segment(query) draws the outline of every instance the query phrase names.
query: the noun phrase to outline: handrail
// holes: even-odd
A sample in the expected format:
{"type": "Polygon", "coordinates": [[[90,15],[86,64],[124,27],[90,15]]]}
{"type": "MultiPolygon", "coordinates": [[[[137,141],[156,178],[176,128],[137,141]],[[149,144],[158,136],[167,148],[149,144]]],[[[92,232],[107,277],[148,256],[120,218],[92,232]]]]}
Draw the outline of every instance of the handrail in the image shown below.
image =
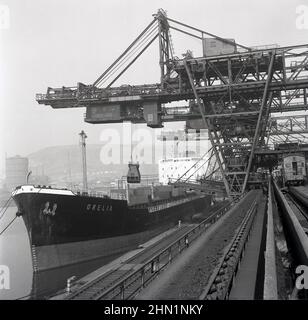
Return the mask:
{"type": "Polygon", "coordinates": [[[178,239],[173,242],[167,247],[163,249],[148,261],[138,268],[134,273],[130,274],[124,279],[120,280],[100,295],[95,298],[100,299],[113,299],[116,297],[120,297],[120,299],[127,299],[133,297],[142,288],[143,288],[167,266],[183,249],[188,247],[190,242],[194,241],[197,237],[211,225],[214,223],[222,216],[237,202],[247,195],[247,193],[236,198],[228,204],[217,210],[212,214],[191,230],[187,232],[178,239]],[[134,285],[133,290],[128,291],[126,290],[134,285]],[[139,279],[141,283],[137,283],[139,279]]]}

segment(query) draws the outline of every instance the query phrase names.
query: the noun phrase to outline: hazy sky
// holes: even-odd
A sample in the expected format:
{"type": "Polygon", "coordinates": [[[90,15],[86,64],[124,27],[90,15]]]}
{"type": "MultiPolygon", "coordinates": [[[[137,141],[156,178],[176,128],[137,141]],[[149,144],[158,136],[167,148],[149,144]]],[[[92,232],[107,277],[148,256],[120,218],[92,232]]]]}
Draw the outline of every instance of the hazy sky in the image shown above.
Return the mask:
{"type": "MultiPolygon", "coordinates": [[[[257,0],[253,1],[227,0],[153,0],[149,1],[133,0],[115,0],[111,1],[99,0],[0,0],[0,5],[8,5],[10,12],[10,21],[9,28],[0,30],[0,104],[1,108],[0,127],[0,171],[3,167],[5,151],[9,157],[17,154],[26,155],[46,146],[72,144],[79,142],[77,134],[83,128],[89,136],[88,143],[99,143],[100,133],[107,125],[90,125],[83,122],[84,109],[55,110],[50,107],[38,105],[35,100],[35,93],[45,93],[48,87],[75,86],[77,82],[92,83],[119,55],[152,19],[152,15],[159,8],[164,8],[170,17],[227,38],[235,38],[238,42],[249,46],[271,44],[288,45],[308,43],[308,29],[296,29],[296,6],[301,5],[308,5],[308,0],[257,0]]],[[[120,83],[153,83],[159,81],[158,46],[156,42],[149,52],[120,83]]],[[[191,47],[196,52],[197,40],[189,40],[185,37],[172,33],[176,54],[179,56],[191,47]]]]}

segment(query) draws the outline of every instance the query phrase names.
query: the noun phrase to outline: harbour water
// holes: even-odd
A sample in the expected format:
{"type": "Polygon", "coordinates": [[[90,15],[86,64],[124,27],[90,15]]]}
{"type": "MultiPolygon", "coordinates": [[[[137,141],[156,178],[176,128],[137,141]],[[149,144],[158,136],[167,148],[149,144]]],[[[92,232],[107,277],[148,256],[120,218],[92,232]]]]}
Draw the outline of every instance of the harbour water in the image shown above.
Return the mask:
{"type": "MultiPolygon", "coordinates": [[[[0,264],[9,267],[9,289],[4,288],[0,289],[0,300],[23,299],[45,299],[53,293],[66,287],[66,282],[68,278],[72,276],[81,277],[116,258],[118,256],[95,260],[77,265],[72,265],[68,267],[54,269],[38,273],[33,273],[30,245],[28,235],[22,218],[18,217],[12,224],[0,237],[0,264]]],[[[11,206],[6,210],[4,215],[0,222],[0,232],[6,227],[15,216],[17,210],[17,206],[11,206]]]]}

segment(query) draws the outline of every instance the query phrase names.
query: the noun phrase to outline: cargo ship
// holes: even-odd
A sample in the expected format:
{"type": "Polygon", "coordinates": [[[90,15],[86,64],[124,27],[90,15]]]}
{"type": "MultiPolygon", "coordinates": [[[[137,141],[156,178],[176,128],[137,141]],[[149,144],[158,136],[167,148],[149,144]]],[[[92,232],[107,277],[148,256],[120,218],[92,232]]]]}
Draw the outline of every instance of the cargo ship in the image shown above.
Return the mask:
{"type": "Polygon", "coordinates": [[[59,189],[43,186],[23,185],[16,188],[13,193],[13,197],[18,209],[18,215],[23,217],[29,237],[32,251],[33,268],[35,272],[69,265],[123,253],[136,248],[151,238],[173,226],[180,220],[190,219],[194,214],[205,210],[211,204],[211,197],[195,192],[188,192],[180,188],[166,185],[145,187],[145,186],[132,187],[128,184],[126,190],[126,199],[115,199],[109,196],[94,196],[86,192],[76,192],[66,189],[59,189]]]}
{"type": "Polygon", "coordinates": [[[23,217],[31,245],[33,268],[35,272],[42,271],[101,258],[107,259],[136,248],[153,237],[173,226],[180,220],[190,219],[194,215],[203,211],[211,205],[211,197],[198,192],[187,191],[182,187],[176,187],[172,185],[142,185],[141,177],[138,163],[130,162],[125,185],[121,188],[110,190],[110,195],[102,195],[88,191],[86,161],[86,134],[82,131],[79,135],[81,136],[83,181],[83,191],[75,191],[64,188],[54,188],[46,186],[24,185],[16,187],[12,194],[18,209],[17,215],[23,217]]]}
{"type": "Polygon", "coordinates": [[[33,268],[35,272],[51,269],[102,258],[106,260],[136,248],[148,240],[178,223],[179,219],[183,221],[202,211],[211,204],[211,197],[198,192],[187,191],[183,188],[170,185],[143,185],[138,163],[129,162],[129,168],[124,185],[110,191],[108,195],[97,194],[88,190],[86,156],[86,135],[82,130],[80,134],[81,139],[83,186],[82,191],[76,191],[63,188],[54,188],[47,186],[24,185],[16,187],[12,195],[18,209],[17,215],[22,217],[25,223],[31,245],[33,268]]]}

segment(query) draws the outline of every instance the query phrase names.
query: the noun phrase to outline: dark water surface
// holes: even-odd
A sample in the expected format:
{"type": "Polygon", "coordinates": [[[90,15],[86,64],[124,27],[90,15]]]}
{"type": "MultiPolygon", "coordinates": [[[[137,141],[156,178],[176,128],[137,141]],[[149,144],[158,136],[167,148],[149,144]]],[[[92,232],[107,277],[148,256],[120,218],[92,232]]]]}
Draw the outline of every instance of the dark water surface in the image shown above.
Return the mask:
{"type": "MultiPolygon", "coordinates": [[[[72,276],[81,277],[116,258],[116,256],[95,260],[88,262],[37,273],[33,273],[30,245],[28,235],[22,218],[19,216],[0,238],[0,265],[5,265],[9,267],[10,275],[10,289],[0,289],[0,299],[4,300],[13,299],[45,299],[53,293],[61,289],[65,288],[67,279],[72,276]]],[[[12,206],[7,209],[3,217],[0,221],[0,233],[15,216],[18,207],[12,206]]]]}

